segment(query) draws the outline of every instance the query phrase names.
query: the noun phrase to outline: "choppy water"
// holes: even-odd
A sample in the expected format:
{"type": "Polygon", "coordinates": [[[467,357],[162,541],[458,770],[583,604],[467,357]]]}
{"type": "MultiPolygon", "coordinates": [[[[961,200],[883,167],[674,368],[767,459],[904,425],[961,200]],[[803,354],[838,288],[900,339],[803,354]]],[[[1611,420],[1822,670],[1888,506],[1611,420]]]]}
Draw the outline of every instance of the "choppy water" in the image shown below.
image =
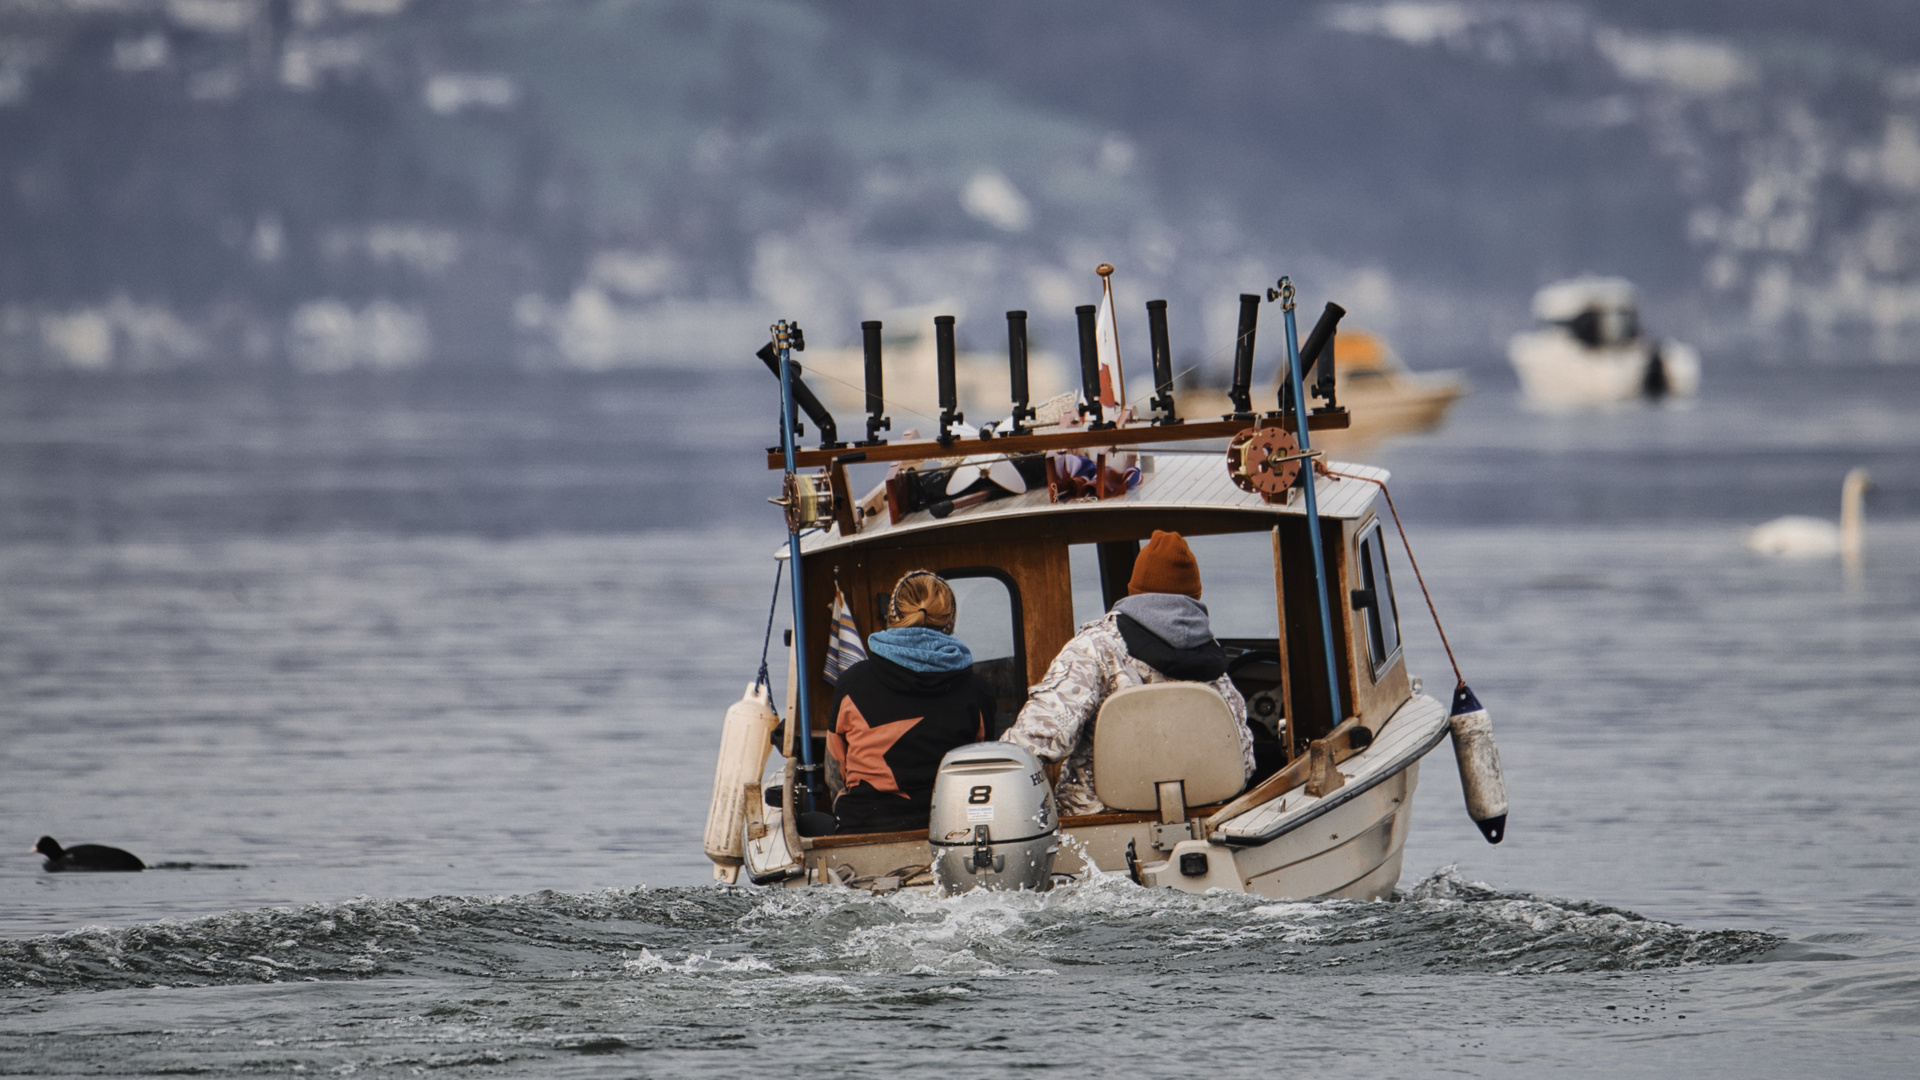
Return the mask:
{"type": "MultiPolygon", "coordinates": [[[[1827,379],[1809,419],[1781,409],[1800,381],[1770,372],[1720,380],[1697,407],[1557,419],[1519,412],[1505,389],[1484,389],[1452,429],[1383,454],[1457,651],[1496,721],[1515,806],[1510,840],[1494,849],[1468,823],[1444,753],[1423,772],[1401,897],[1387,904],[1294,904],[1156,893],[1102,878],[1044,897],[886,898],[709,887],[698,838],[719,714],[756,666],[777,527],[750,459],[767,425],[706,422],[740,398],[738,383],[637,378],[484,384],[89,382],[9,385],[0,430],[0,810],[22,854],[0,862],[0,1073],[737,1075],[762,1069],[863,1077],[916,1068],[966,1075],[1053,1069],[1183,1075],[1376,1074],[1910,1075],[1920,1052],[1920,499],[1920,377],[1871,368],[1827,379]],[[1738,547],[1744,527],[1784,512],[1833,514],[1841,471],[1859,463],[1876,473],[1865,569],[1761,560],[1738,547]],[[171,868],[140,875],[45,875],[25,849],[39,833],[122,845],[171,868]]],[[[1399,570],[1414,669],[1444,686],[1444,661],[1399,570]]],[[[1208,591],[1230,596],[1234,572],[1208,566],[1208,591]]]]}

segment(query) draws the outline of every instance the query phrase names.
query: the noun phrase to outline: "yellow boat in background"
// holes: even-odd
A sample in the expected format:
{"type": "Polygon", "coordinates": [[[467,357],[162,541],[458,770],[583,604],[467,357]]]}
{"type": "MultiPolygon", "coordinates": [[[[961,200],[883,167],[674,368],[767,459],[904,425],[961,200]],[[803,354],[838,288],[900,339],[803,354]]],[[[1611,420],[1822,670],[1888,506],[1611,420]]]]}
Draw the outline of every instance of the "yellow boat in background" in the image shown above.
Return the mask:
{"type": "MultiPolygon", "coordinates": [[[[1346,453],[1368,450],[1394,437],[1435,430],[1444,422],[1447,412],[1471,387],[1459,371],[1416,372],[1409,369],[1380,337],[1369,332],[1342,328],[1337,337],[1336,399],[1351,412],[1351,427],[1315,435],[1315,444],[1328,450],[1346,453]]],[[[1183,414],[1204,417],[1233,411],[1227,393],[1216,387],[1184,388],[1180,396],[1183,414]]],[[[1255,400],[1269,403],[1277,392],[1277,385],[1259,391],[1255,400]]]]}

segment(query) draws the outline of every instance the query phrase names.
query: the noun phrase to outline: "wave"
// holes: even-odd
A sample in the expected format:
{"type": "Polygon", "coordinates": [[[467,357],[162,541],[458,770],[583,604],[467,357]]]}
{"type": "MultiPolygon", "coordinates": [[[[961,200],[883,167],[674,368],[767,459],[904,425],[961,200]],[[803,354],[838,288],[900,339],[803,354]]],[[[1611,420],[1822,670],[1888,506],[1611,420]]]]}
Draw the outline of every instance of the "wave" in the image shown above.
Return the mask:
{"type": "Polygon", "coordinates": [[[975,893],[952,898],[913,894],[879,896],[836,890],[641,888],[582,894],[360,900],[292,909],[265,909],[116,929],[96,928],[0,943],[0,988],[46,991],[359,979],[393,975],[451,975],[652,980],[739,980],[746,991],[769,979],[816,994],[866,975],[1041,976],[1073,967],[1127,963],[1177,971],[1252,967],[1287,973],[1401,971],[1509,974],[1642,970],[1755,961],[1780,948],[1785,939],[1761,931],[1692,929],[1599,904],[1497,891],[1445,868],[1387,902],[1283,902],[1219,893],[1201,896],[1140,888],[1117,875],[1102,875],[1042,894],[975,893]]]}

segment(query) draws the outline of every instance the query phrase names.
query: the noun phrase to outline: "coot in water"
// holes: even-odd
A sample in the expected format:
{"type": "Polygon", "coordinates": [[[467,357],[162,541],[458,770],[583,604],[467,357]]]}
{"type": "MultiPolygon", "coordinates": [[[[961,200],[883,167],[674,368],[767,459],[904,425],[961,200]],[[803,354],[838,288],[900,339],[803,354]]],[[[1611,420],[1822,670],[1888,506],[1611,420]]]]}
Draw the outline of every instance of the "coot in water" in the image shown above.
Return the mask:
{"type": "Polygon", "coordinates": [[[126,851],[109,846],[85,844],[65,849],[50,836],[42,836],[33,850],[48,859],[42,868],[49,872],[91,872],[142,871],[146,866],[139,858],[126,851]]]}

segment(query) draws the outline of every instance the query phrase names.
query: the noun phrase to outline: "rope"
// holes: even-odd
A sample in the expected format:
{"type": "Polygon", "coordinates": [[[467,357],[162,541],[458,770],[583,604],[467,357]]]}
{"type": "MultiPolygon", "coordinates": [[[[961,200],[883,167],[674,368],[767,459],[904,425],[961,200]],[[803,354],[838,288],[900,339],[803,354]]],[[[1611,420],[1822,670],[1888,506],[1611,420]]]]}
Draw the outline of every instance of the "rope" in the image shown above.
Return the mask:
{"type": "Polygon", "coordinates": [[[1328,475],[1346,479],[1359,480],[1377,485],[1384,496],[1410,562],[1441,641],[1457,679],[1456,689],[1466,685],[1465,681],[1444,630],[1405,531],[1385,482],[1374,478],[1339,472],[1329,469],[1322,469],[1328,475]]]}
{"type": "Polygon", "coordinates": [[[756,679],[755,688],[766,687],[770,688],[770,675],[768,667],[768,656],[770,648],[771,632],[780,594],[779,587],[782,573],[784,569],[784,562],[776,561],[776,575],[765,635],[763,639],[763,651],[756,679]]]}

